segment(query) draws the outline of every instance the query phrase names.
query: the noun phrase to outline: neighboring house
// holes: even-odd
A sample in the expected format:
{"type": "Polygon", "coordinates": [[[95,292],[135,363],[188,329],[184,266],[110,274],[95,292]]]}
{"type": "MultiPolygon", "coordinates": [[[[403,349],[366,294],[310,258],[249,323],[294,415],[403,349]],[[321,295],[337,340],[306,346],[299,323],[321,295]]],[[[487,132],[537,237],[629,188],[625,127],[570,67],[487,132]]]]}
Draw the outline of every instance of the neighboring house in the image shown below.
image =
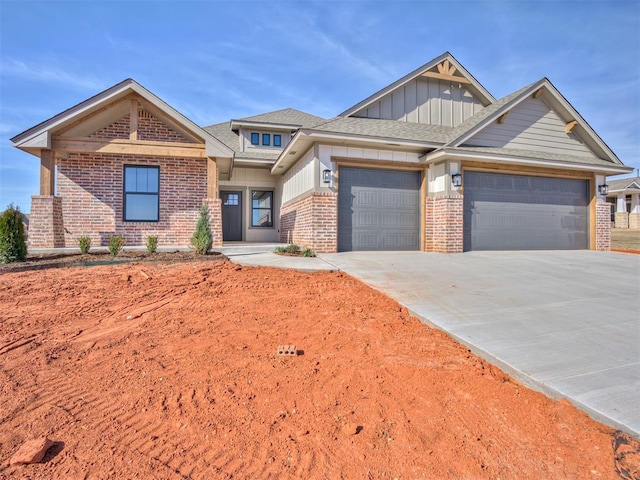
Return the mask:
{"type": "Polygon", "coordinates": [[[319,252],[359,250],[422,250],[436,252],[529,249],[610,249],[610,209],[599,189],[607,176],[630,172],[546,77],[497,101],[451,54],[445,53],[328,121],[290,108],[201,128],[134,81],[128,79],[12,138],[13,145],[41,158],[40,194],[32,199],[29,243],[33,247],[73,246],[77,237],[88,234],[99,245],[115,233],[124,235],[128,245],[143,244],[145,235],[158,235],[161,245],[188,244],[203,201],[209,209],[215,246],[225,241],[292,242],[319,252]]]}
{"type": "Polygon", "coordinates": [[[640,174],[639,176],[608,181],[608,185],[607,202],[609,202],[611,210],[611,221],[615,228],[630,229],[640,229],[640,174]]]}

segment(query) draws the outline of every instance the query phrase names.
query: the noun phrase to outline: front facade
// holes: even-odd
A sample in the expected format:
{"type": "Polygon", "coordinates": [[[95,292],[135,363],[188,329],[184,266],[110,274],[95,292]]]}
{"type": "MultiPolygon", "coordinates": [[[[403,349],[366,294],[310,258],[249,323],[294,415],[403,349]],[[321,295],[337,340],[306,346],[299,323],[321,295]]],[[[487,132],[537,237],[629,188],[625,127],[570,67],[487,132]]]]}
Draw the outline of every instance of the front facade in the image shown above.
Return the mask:
{"type": "Polygon", "coordinates": [[[29,241],[32,247],[74,246],[78,236],[89,235],[96,244],[105,244],[109,236],[122,233],[129,245],[144,244],[146,235],[158,235],[161,245],[188,245],[202,202],[208,205],[215,245],[233,241],[294,243],[321,252],[361,250],[419,250],[448,253],[478,250],[567,249],[609,250],[610,207],[601,191],[607,176],[630,172],[546,77],[498,101],[447,52],[328,121],[290,108],[200,128],[135,82],[129,79],[13,138],[14,145],[41,158],[41,192],[32,201],[29,241]]]}

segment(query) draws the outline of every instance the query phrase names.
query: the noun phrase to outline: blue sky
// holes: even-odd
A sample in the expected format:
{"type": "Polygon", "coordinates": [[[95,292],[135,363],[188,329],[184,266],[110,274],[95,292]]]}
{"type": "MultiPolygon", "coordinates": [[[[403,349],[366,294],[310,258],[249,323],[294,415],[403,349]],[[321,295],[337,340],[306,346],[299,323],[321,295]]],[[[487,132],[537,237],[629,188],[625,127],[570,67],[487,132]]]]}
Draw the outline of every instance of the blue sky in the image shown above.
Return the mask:
{"type": "Polygon", "coordinates": [[[291,106],[324,117],[332,117],[445,51],[449,51],[498,99],[546,75],[626,164],[640,169],[640,1],[550,1],[350,1],[289,2],[205,1],[63,1],[0,0],[0,211],[12,202],[28,213],[31,195],[39,193],[39,159],[14,149],[8,139],[130,76],[201,126],[291,106]]]}

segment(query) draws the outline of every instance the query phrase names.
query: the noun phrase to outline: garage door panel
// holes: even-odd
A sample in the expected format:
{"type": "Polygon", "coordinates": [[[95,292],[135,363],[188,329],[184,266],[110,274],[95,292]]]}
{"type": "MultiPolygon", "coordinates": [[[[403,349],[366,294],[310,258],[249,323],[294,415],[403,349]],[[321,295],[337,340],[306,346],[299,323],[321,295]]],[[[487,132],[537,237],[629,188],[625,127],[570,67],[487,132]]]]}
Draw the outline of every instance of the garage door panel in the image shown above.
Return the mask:
{"type": "Polygon", "coordinates": [[[362,250],[417,250],[419,246],[419,206],[421,175],[417,172],[350,168],[344,167],[339,170],[339,190],[338,203],[339,225],[338,243],[339,251],[362,250]]]}
{"type": "Polygon", "coordinates": [[[584,180],[551,178],[478,172],[465,172],[464,185],[464,214],[463,218],[464,250],[515,250],[550,249],[583,249],[588,247],[588,181],[584,180]]]}

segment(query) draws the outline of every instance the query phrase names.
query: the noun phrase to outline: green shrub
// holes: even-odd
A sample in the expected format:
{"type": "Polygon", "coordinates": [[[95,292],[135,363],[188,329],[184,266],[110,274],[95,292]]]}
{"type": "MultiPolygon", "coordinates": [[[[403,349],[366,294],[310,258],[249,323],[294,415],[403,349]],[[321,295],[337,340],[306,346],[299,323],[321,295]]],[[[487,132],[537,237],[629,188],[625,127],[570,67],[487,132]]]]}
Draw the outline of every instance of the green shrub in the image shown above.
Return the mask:
{"type": "Polygon", "coordinates": [[[80,250],[82,254],[87,254],[89,251],[91,247],[91,238],[88,236],[82,236],[77,239],[77,240],[80,250]]]}
{"type": "Polygon", "coordinates": [[[200,209],[200,217],[197,223],[195,232],[191,238],[191,244],[197,253],[203,255],[207,254],[211,248],[213,242],[210,227],[207,204],[203,204],[200,209]]]}
{"type": "Polygon", "coordinates": [[[111,255],[113,257],[117,256],[120,251],[122,250],[125,245],[125,239],[120,235],[114,235],[109,238],[108,243],[108,248],[111,255]]]}
{"type": "Polygon", "coordinates": [[[274,252],[282,254],[282,253],[286,253],[286,247],[278,246],[279,247],[275,247],[274,252]]]}
{"type": "Polygon", "coordinates": [[[307,248],[303,250],[302,255],[304,257],[314,257],[316,256],[312,249],[311,248],[307,248]]]}
{"type": "Polygon", "coordinates": [[[148,252],[150,253],[154,253],[157,251],[158,243],[158,236],[152,235],[150,235],[146,237],[146,247],[148,252]]]}
{"type": "Polygon", "coordinates": [[[23,216],[18,207],[14,207],[11,203],[7,208],[0,216],[0,263],[7,263],[25,260],[27,253],[27,248],[24,229],[23,216]]]}
{"type": "Polygon", "coordinates": [[[300,248],[298,245],[294,244],[291,244],[284,248],[286,253],[295,254],[299,253],[301,249],[300,248]]]}

